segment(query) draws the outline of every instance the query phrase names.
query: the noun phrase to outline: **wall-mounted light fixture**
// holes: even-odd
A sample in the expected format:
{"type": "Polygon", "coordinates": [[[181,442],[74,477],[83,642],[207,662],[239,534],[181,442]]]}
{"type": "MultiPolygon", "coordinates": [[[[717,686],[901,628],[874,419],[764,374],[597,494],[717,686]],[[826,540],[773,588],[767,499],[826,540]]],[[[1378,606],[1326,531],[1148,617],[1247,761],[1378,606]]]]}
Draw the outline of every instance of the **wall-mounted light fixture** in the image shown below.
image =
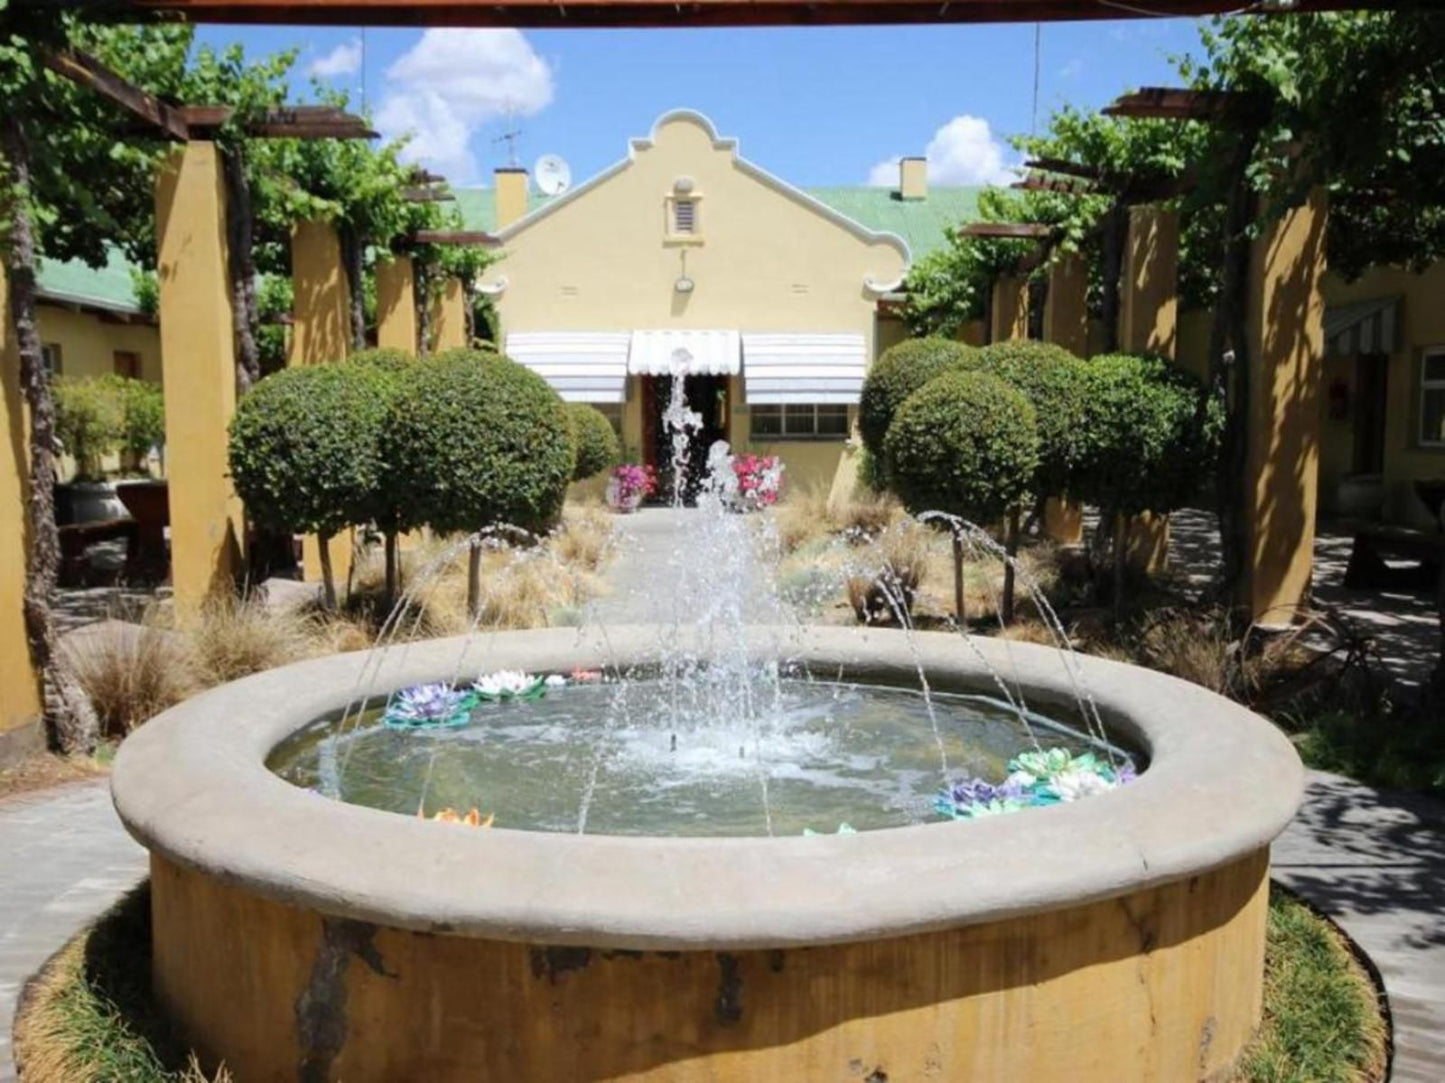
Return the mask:
{"type": "Polygon", "coordinates": [[[675,292],[682,294],[690,294],[695,289],[695,282],[687,275],[686,263],[687,249],[681,249],[679,253],[681,266],[681,272],[674,284],[675,292]]]}

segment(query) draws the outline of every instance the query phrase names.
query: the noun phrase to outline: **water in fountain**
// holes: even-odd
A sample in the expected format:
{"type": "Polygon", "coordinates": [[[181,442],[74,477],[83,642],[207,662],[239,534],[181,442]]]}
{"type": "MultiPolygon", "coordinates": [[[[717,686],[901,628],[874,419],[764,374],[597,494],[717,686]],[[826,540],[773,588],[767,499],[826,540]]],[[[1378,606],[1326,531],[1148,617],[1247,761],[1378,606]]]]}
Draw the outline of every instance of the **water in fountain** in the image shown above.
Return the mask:
{"type": "MultiPolygon", "coordinates": [[[[723,441],[711,447],[693,510],[683,510],[691,443],[702,422],[686,403],[684,378],[677,376],[662,418],[671,436],[672,515],[686,517],[686,544],[669,552],[650,603],[657,635],[653,663],[526,702],[483,703],[465,726],[399,732],[379,724],[385,708],[376,695],[386,652],[405,653],[422,615],[419,602],[434,579],[474,544],[505,545],[517,539],[506,529],[459,541],[420,571],[391,615],[343,718],[320,720],[277,751],[272,764],[288,779],[339,799],[408,814],[445,807],[495,810],[500,826],[627,834],[765,834],[897,826],[934,819],[936,794],[960,775],[1002,780],[1012,756],[1045,744],[1079,753],[1100,748],[1117,769],[1127,758],[1104,739],[1101,721],[1069,655],[1067,637],[1037,583],[1015,564],[1018,581],[1060,643],[1062,661],[1075,683],[1083,734],[1031,712],[1017,680],[992,669],[996,698],[934,691],[916,648],[917,682],[912,688],[883,688],[822,679],[788,660],[789,631],[803,622],[777,585],[778,543],[770,519],[738,513],[742,500],[730,450],[723,441]],[[768,651],[749,649],[761,626],[773,637],[768,651]]],[[[857,575],[881,582],[885,601],[913,646],[906,596],[888,570],[861,548],[812,583],[811,592],[835,595],[841,582],[857,575]]],[[[955,517],[921,516],[954,532],[974,559],[1011,559],[986,532],[955,517]]],[[[460,648],[451,684],[463,684],[485,669],[486,637],[474,624],[460,648]]],[[[499,574],[505,574],[546,550],[521,548],[499,574]]],[[[984,656],[961,627],[961,649],[984,656]]],[[[606,641],[606,624],[590,621],[606,641]]]]}

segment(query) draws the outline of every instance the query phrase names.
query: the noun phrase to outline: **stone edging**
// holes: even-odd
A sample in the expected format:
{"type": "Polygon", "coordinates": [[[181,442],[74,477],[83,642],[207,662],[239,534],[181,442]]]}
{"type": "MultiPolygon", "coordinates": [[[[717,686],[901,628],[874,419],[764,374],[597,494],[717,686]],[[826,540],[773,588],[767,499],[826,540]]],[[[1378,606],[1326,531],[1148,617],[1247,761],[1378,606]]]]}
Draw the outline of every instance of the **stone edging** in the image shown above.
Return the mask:
{"type": "MultiPolygon", "coordinates": [[[[419,931],[627,949],[744,949],[841,942],[913,933],[1021,915],[1129,893],[1218,867],[1266,846],[1295,815],[1304,776],[1293,747],[1273,726],[1221,696],[1164,674],[1094,658],[1077,658],[1089,691],[1116,732],[1148,755],[1149,767],[1136,783],[1086,801],[982,820],[813,838],[674,838],[565,835],[502,829],[467,831],[323,799],[282,781],[264,766],[269,752],[304,723],[341,708],[355,693],[510,667],[545,672],[647,661],[674,629],[622,626],[597,635],[566,629],[490,634],[394,647],[379,658],[361,652],[303,662],[214,689],[160,715],[126,740],[115,764],[112,795],[125,826],[143,845],[171,860],[275,899],[331,914],[419,931]]],[[[935,686],[986,691],[991,683],[978,657],[952,634],[887,631],[840,628],[757,628],[750,631],[752,649],[808,663],[822,677],[910,676],[921,661],[935,686]]],[[[1058,651],[1035,645],[980,638],[976,648],[1000,674],[1028,689],[1029,705],[1045,710],[1073,703],[1073,683],[1058,651]]]]}

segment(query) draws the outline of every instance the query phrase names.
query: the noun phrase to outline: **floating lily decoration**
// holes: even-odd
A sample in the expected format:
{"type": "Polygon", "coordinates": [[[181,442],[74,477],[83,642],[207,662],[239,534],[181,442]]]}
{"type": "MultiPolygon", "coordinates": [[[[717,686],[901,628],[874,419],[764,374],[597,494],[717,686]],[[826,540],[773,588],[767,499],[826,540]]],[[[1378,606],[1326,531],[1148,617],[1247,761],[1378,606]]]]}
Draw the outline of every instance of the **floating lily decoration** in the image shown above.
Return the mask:
{"type": "MultiPolygon", "coordinates": [[[[840,836],[849,836],[858,834],[856,829],[846,822],[841,822],[838,828],[836,834],[840,836]]],[[[821,837],[825,835],[825,832],[819,832],[806,827],[803,831],[803,837],[821,837]]]]}
{"type": "Polygon", "coordinates": [[[1075,756],[1064,748],[1057,747],[1021,753],[1008,763],[1009,773],[1002,783],[994,783],[979,777],[964,779],[936,797],[935,809],[939,814],[957,819],[969,819],[1077,800],[1113,789],[1134,779],[1136,775],[1133,765],[1126,762],[1116,769],[1090,752],[1075,756]]]}
{"type": "Polygon", "coordinates": [[[494,701],[514,699],[529,700],[539,698],[545,694],[548,684],[545,678],[520,671],[504,670],[478,677],[474,685],[475,692],[483,701],[494,701]]]}
{"type": "Polygon", "coordinates": [[[449,683],[440,682],[409,687],[395,694],[381,719],[386,726],[397,729],[420,729],[461,726],[468,722],[472,708],[479,702],[475,692],[455,688],[449,683]]]}
{"type": "Polygon", "coordinates": [[[433,822],[451,823],[460,824],[472,827],[489,828],[493,825],[495,814],[490,812],[483,818],[476,807],[472,807],[465,815],[450,807],[446,807],[434,814],[431,818],[433,822]]]}

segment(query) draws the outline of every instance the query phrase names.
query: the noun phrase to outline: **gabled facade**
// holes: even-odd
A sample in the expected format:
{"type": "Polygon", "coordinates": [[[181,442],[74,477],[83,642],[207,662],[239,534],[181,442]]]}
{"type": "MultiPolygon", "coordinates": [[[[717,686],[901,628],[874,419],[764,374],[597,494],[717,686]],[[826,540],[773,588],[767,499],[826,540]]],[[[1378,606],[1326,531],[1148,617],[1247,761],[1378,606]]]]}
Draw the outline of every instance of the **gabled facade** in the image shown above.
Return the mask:
{"type": "Polygon", "coordinates": [[[506,353],[541,372],[569,399],[594,402],[616,416],[629,458],[665,465],[659,417],[672,373],[687,378],[689,403],[704,416],[705,436],[728,439],[735,449],[780,454],[794,483],[833,483],[845,458],[863,375],[880,348],[878,299],[899,287],[910,264],[910,246],[896,234],[869,228],[751,163],[699,113],[683,110],[663,115],[648,138],[634,140],[624,161],[499,229],[505,256],[490,269],[481,287],[496,299],[506,353]]]}

